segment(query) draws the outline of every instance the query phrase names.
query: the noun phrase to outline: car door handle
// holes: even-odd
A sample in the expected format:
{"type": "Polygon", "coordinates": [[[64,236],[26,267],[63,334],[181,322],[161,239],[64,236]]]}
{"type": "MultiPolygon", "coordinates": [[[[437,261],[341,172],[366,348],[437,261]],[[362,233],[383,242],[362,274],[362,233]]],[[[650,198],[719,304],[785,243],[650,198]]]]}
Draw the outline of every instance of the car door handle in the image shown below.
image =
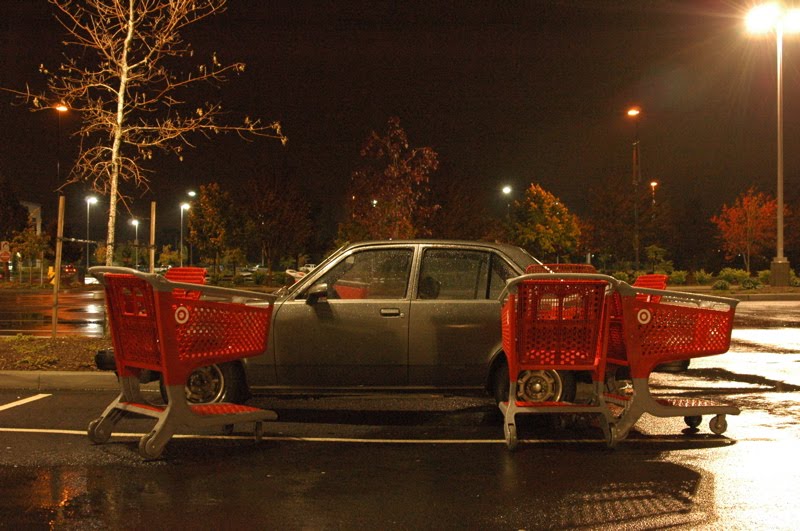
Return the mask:
{"type": "Polygon", "coordinates": [[[382,317],[402,317],[402,314],[399,308],[383,308],[379,310],[382,317]]]}

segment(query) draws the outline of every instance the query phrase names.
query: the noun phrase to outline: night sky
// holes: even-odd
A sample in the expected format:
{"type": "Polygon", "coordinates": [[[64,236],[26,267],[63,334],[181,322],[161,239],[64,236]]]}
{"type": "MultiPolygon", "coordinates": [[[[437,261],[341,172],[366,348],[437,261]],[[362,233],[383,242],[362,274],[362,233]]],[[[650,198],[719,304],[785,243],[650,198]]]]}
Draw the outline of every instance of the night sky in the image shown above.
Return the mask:
{"type": "MultiPolygon", "coordinates": [[[[465,179],[483,191],[488,206],[496,205],[502,184],[511,183],[518,189],[531,182],[540,183],[580,215],[587,213],[593,187],[630,174],[634,125],[624,114],[631,104],[643,107],[639,125],[644,181],[659,180],[658,192],[676,207],[697,200],[710,214],[752,185],[775,194],[775,38],[746,36],[742,19],[750,2],[690,0],[685,2],[639,1],[379,2],[230,0],[228,11],[186,35],[200,55],[216,51],[224,62],[245,61],[248,70],[218,90],[226,109],[281,122],[290,141],[286,148],[266,138],[248,144],[233,138],[213,143],[201,140],[182,162],[157,160],[151,193],[135,199],[134,214],[145,215],[152,197],[159,202],[159,219],[177,225],[178,205],[187,189],[212,181],[234,187],[238,179],[286,167],[316,201],[339,207],[362,142],[372,129],[384,130],[388,116],[398,115],[412,145],[433,147],[440,155],[441,167],[434,179],[465,179]]],[[[21,198],[44,203],[46,216],[54,216],[57,151],[65,168],[76,144],[66,136],[75,128],[77,116],[63,116],[59,144],[56,114],[15,108],[0,94],[0,170],[17,183],[21,198]]],[[[38,64],[56,64],[60,33],[46,0],[0,0],[0,86],[15,87],[39,83],[38,64]]],[[[800,166],[800,46],[789,37],[784,45],[785,161],[787,197],[797,188],[800,166]]],[[[77,227],[85,227],[85,190],[78,185],[67,188],[68,206],[77,227]]]]}

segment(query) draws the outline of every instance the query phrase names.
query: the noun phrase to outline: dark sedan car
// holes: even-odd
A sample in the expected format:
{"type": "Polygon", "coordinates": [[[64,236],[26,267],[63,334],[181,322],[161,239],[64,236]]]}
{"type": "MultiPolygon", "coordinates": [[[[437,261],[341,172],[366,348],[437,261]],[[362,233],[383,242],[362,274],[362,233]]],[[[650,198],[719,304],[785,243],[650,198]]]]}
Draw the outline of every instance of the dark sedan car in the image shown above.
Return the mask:
{"type": "MultiPolygon", "coordinates": [[[[195,373],[186,391],[192,401],[244,401],[251,390],[283,388],[322,389],[442,389],[486,389],[500,399],[507,393],[508,380],[506,364],[501,345],[500,298],[507,279],[522,274],[529,264],[539,262],[524,250],[512,245],[464,241],[413,240],[363,242],[344,246],[292,286],[282,289],[274,306],[268,348],[263,355],[244,361],[209,367],[195,373]]],[[[524,375],[520,387],[528,390],[527,399],[567,399],[574,394],[575,382],[565,373],[534,371],[524,375]]]]}

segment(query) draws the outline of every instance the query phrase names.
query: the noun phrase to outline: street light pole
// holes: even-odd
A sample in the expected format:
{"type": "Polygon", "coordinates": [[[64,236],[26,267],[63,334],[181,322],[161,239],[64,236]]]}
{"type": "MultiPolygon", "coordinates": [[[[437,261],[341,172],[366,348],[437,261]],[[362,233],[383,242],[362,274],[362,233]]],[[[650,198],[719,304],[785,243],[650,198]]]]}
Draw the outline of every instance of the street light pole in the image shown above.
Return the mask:
{"type": "Polygon", "coordinates": [[[635,268],[638,272],[640,265],[638,204],[639,198],[639,186],[641,179],[640,147],[639,134],[639,116],[642,110],[638,107],[633,107],[627,110],[627,115],[634,120],[635,128],[635,134],[633,146],[632,165],[632,182],[634,189],[633,207],[634,213],[634,240],[635,262],[635,268]]]}
{"type": "Polygon", "coordinates": [[[97,203],[98,201],[97,197],[92,196],[88,196],[84,199],[86,199],[87,206],[86,239],[86,269],[87,273],[90,266],[90,206],[97,203]]]}
{"type": "Polygon", "coordinates": [[[138,237],[138,232],[139,220],[134,218],[131,222],[135,229],[135,243],[134,241],[135,249],[135,263],[134,268],[138,270],[138,248],[139,244],[138,237]]]}
{"type": "Polygon", "coordinates": [[[771,270],[770,283],[774,286],[785,286],[789,285],[790,265],[788,260],[784,255],[784,171],[783,148],[783,41],[784,33],[792,33],[800,31],[800,9],[786,9],[778,3],[758,5],[749,11],[746,22],[749,33],[761,34],[774,31],[776,40],[776,66],[777,148],[777,183],[776,190],[777,214],[776,255],[771,264],[771,270]]]}
{"type": "Polygon", "coordinates": [[[187,203],[182,203],[180,206],[180,241],[179,258],[180,266],[183,267],[183,237],[184,229],[183,231],[184,224],[183,219],[184,215],[184,211],[188,210],[191,206],[187,203]]]}

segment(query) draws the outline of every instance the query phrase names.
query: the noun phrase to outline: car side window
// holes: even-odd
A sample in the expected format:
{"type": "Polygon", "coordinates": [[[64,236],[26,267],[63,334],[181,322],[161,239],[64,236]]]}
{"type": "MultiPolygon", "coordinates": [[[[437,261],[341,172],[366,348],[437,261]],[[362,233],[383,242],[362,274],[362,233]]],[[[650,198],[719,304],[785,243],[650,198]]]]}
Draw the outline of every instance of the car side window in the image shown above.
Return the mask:
{"type": "Polygon", "coordinates": [[[328,287],[328,299],[403,299],[406,295],[413,254],[412,249],[380,249],[357,252],[344,258],[320,279],[315,285],[326,283],[328,287]]]}
{"type": "Polygon", "coordinates": [[[515,276],[515,272],[507,262],[494,253],[478,251],[447,249],[427,249],[423,256],[417,291],[417,298],[422,299],[455,300],[481,300],[497,298],[505,285],[505,279],[515,276]]]}

